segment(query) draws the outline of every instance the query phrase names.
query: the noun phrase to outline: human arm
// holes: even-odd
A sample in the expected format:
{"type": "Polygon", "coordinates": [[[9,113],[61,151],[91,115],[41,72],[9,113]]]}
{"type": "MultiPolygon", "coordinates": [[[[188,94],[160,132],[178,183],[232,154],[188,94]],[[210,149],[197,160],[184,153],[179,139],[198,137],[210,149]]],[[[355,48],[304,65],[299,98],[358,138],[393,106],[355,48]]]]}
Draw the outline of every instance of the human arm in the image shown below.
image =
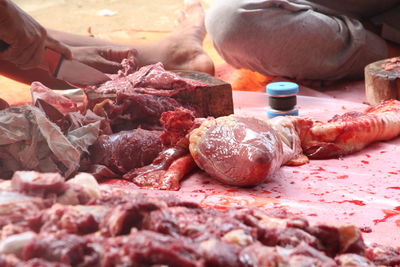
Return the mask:
{"type": "Polygon", "coordinates": [[[71,58],[71,52],[67,46],[61,42],[57,40],[47,33],[46,29],[44,28],[30,16],[9,0],[0,0],[0,39],[8,45],[4,50],[0,52],[0,59],[3,60],[8,61],[23,69],[27,69],[37,67],[42,59],[45,47],[50,48],[62,54],[67,58],[71,58]]]}

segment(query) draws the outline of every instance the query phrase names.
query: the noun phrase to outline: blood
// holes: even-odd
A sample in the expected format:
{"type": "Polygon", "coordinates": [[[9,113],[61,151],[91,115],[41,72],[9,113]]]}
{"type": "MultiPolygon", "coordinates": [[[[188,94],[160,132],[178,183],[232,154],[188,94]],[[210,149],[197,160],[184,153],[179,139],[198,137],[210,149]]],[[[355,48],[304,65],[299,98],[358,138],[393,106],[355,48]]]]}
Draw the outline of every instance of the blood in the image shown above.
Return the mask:
{"type": "Polygon", "coordinates": [[[195,189],[197,190],[193,190],[192,193],[206,193],[204,190],[200,189],[195,189]]]}
{"type": "Polygon", "coordinates": [[[400,187],[389,187],[386,189],[391,189],[400,190],[400,187]]]}
{"type": "Polygon", "coordinates": [[[303,178],[302,181],[304,181],[308,180],[309,176],[307,176],[303,178]]]}
{"type": "Polygon", "coordinates": [[[369,164],[369,161],[364,160],[360,161],[364,164],[369,164]]]}
{"type": "Polygon", "coordinates": [[[232,192],[230,193],[238,192],[240,192],[236,189],[228,189],[227,192],[232,192]]]}
{"type": "Polygon", "coordinates": [[[371,233],[372,231],[371,227],[365,226],[363,227],[361,227],[359,228],[361,232],[366,233],[371,233]]]}
{"type": "Polygon", "coordinates": [[[366,205],[363,201],[359,200],[345,200],[343,201],[339,201],[336,203],[350,203],[360,206],[364,206],[366,205]]]}
{"type": "MultiPolygon", "coordinates": [[[[385,215],[383,219],[379,219],[373,220],[374,224],[377,225],[378,223],[385,222],[390,218],[394,216],[400,215],[400,206],[398,206],[393,209],[394,210],[384,210],[382,211],[386,214],[385,215]]],[[[396,225],[398,225],[397,222],[396,220],[396,225]]]]}
{"type": "Polygon", "coordinates": [[[314,171],[325,171],[327,170],[321,167],[317,167],[319,168],[314,169],[314,171]]]}
{"type": "Polygon", "coordinates": [[[390,174],[397,175],[399,173],[395,172],[387,172],[390,174]]]}
{"type": "Polygon", "coordinates": [[[368,154],[364,155],[369,158],[372,156],[368,154]]]}
{"type": "Polygon", "coordinates": [[[337,179],[346,179],[350,176],[346,175],[340,175],[342,176],[337,176],[337,179]]]}

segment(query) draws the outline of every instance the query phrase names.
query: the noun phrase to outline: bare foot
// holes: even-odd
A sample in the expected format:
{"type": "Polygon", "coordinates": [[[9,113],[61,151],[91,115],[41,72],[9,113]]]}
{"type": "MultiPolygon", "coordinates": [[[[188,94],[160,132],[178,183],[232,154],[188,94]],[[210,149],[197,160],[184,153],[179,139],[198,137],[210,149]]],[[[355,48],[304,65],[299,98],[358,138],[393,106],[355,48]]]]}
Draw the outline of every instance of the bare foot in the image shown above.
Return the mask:
{"type": "Polygon", "coordinates": [[[147,52],[142,54],[139,50],[139,56],[141,53],[141,61],[148,64],[155,63],[150,61],[162,61],[166,69],[173,70],[193,70],[208,73],[214,75],[214,65],[212,60],[202,48],[202,44],[206,34],[206,31],[204,21],[205,12],[201,4],[198,0],[184,0],[185,5],[184,9],[178,16],[176,29],[167,37],[142,49],[147,52]]]}

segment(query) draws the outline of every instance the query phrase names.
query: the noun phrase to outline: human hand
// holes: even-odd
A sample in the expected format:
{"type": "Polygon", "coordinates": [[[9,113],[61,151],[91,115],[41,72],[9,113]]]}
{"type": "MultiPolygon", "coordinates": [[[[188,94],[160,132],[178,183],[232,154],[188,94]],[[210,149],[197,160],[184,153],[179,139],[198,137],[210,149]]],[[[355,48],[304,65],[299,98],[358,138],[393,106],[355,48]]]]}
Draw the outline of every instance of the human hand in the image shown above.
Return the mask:
{"type": "Polygon", "coordinates": [[[126,58],[131,57],[136,57],[138,52],[134,49],[126,47],[112,46],[92,46],[88,47],[86,46],[84,47],[71,47],[72,54],[72,58],[83,63],[93,67],[105,73],[116,73],[122,68],[121,61],[126,58]]]}
{"type": "Polygon", "coordinates": [[[62,54],[67,58],[71,58],[71,52],[67,46],[48,35],[45,29],[41,25],[12,2],[9,0],[0,0],[0,39],[7,45],[3,51],[0,51],[0,59],[8,61],[23,69],[33,68],[38,66],[42,60],[45,47],[51,48],[53,50],[62,54]]]}

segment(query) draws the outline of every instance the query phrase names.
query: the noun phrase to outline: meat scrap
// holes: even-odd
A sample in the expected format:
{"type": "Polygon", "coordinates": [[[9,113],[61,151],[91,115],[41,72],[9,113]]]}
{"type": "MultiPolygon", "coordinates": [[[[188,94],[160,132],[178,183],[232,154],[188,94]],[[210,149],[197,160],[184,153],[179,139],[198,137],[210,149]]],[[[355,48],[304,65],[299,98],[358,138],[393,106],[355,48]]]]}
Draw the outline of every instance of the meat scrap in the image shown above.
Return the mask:
{"type": "Polygon", "coordinates": [[[377,106],[368,108],[363,112],[353,112],[338,116],[327,122],[320,122],[309,118],[293,117],[291,120],[300,138],[303,151],[308,157],[317,159],[333,157],[338,157],[359,151],[371,143],[379,141],[389,140],[400,136],[400,101],[396,100],[388,100],[377,106]]]}
{"type": "MultiPolygon", "coordinates": [[[[94,89],[96,93],[104,94],[117,93],[121,91],[123,92],[127,92],[136,88],[145,88],[162,89],[173,90],[173,93],[176,93],[180,90],[189,89],[187,90],[192,90],[196,87],[205,85],[206,84],[193,80],[184,78],[172,72],[166,71],[165,70],[162,63],[157,63],[152,65],[148,65],[143,67],[134,73],[129,67],[129,61],[133,59],[124,59],[122,64],[124,68],[117,76],[113,76],[111,80],[94,89]]],[[[90,88],[89,90],[94,90],[90,88]]]]}
{"type": "Polygon", "coordinates": [[[385,63],[381,65],[382,69],[385,71],[394,71],[392,70],[399,71],[400,69],[400,59],[399,57],[395,57],[395,58],[388,59],[384,61],[385,63]]]}
{"type": "MultiPolygon", "coordinates": [[[[357,227],[351,225],[333,226],[323,224],[311,225],[303,218],[284,212],[277,213],[259,209],[235,208],[220,210],[201,208],[196,204],[169,198],[161,199],[151,198],[135,193],[113,194],[105,188],[88,202],[75,205],[54,202],[32,210],[15,221],[0,225],[0,266],[150,266],[155,265],[182,266],[309,266],[346,266],[350,265],[375,266],[395,266],[399,264],[400,250],[395,248],[383,247],[375,244],[368,246],[364,243],[361,232],[357,227]]],[[[31,180],[31,187],[41,187],[45,180],[52,181],[51,174],[30,173],[31,177],[39,177],[31,180]]],[[[20,195],[25,198],[24,202],[35,201],[33,197],[15,191],[11,186],[7,191],[1,186],[0,196],[6,192],[20,195]]],[[[20,199],[14,199],[8,204],[21,203],[20,199]]]]}

